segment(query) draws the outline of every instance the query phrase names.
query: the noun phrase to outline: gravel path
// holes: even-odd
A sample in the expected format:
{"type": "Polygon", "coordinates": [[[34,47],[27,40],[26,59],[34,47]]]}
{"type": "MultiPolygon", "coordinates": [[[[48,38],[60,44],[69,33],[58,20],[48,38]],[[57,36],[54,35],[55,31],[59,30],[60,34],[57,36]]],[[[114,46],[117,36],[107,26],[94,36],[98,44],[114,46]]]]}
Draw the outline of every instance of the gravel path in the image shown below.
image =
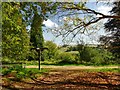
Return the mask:
{"type": "MultiPolygon", "coordinates": [[[[49,66],[42,65],[41,68],[45,68],[56,69],[69,70],[73,70],[86,69],[97,69],[110,68],[120,68],[120,66],[59,66],[47,65],[49,66]]],[[[30,65],[31,66],[26,66],[26,68],[38,68],[38,66],[30,65]]]]}

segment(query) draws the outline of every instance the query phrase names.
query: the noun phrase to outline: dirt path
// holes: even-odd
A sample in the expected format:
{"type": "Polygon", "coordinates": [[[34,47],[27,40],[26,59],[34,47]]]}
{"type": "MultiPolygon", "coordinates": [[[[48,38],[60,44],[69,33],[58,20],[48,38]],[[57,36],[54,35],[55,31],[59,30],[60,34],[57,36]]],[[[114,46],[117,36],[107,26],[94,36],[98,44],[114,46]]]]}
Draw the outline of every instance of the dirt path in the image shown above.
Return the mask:
{"type": "MultiPolygon", "coordinates": [[[[49,66],[45,65],[42,65],[41,68],[47,68],[54,69],[67,70],[74,70],[87,69],[97,69],[110,68],[120,68],[120,66],[56,66],[50,65],[52,66],[48,65],[49,66]]],[[[26,68],[38,68],[38,66],[30,65],[32,66],[26,66],[26,68]]]]}
{"type": "MultiPolygon", "coordinates": [[[[10,80],[4,79],[10,77],[3,77],[3,84],[5,88],[8,87],[12,90],[12,89],[17,90],[17,89],[20,90],[120,90],[120,73],[110,72],[88,72],[85,70],[83,69],[87,69],[104,68],[119,68],[117,67],[100,67],[82,66],[42,66],[42,68],[51,68],[49,72],[46,72],[41,75],[39,75],[35,78],[24,79],[19,81],[10,80]]],[[[36,66],[27,66],[27,68],[39,68],[36,66]]]]}
{"type": "MultiPolygon", "coordinates": [[[[52,70],[49,72],[44,73],[36,78],[26,79],[19,81],[13,81],[9,80],[9,82],[5,80],[3,80],[4,84],[4,87],[10,87],[11,89],[18,90],[16,89],[25,90],[120,90],[120,75],[119,73],[107,72],[87,72],[84,70],[56,70],[52,70]]],[[[7,78],[9,78],[8,76],[7,78]]]]}

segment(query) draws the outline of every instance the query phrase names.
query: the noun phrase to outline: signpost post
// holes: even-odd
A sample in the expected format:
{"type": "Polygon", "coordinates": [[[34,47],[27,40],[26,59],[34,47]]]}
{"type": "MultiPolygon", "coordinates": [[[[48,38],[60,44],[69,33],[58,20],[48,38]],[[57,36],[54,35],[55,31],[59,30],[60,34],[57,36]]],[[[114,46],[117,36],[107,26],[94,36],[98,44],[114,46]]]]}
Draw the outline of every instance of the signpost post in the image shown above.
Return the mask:
{"type": "Polygon", "coordinates": [[[49,48],[36,48],[36,50],[38,53],[38,65],[39,63],[38,67],[39,65],[39,71],[40,69],[40,62],[42,57],[41,57],[43,49],[44,50],[49,48]]]}

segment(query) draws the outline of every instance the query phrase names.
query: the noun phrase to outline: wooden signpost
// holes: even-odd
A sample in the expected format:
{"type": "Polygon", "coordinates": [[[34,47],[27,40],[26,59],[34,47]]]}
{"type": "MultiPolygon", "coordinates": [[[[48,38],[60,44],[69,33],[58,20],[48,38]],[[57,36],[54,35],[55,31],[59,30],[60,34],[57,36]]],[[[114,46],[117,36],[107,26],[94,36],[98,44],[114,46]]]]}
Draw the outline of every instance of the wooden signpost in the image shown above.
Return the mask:
{"type": "Polygon", "coordinates": [[[44,50],[49,48],[44,48],[46,47],[42,48],[36,48],[36,50],[38,53],[38,59],[39,69],[40,71],[40,64],[42,52],[44,50]]]}

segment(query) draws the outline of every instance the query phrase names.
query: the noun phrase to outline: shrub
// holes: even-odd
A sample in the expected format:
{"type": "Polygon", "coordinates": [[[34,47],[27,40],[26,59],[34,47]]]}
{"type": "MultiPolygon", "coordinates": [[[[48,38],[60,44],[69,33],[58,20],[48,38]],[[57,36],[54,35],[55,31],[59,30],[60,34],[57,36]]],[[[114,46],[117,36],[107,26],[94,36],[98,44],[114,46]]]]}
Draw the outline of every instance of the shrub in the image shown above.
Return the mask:
{"type": "Polygon", "coordinates": [[[102,49],[90,47],[82,46],[81,47],[79,50],[79,56],[82,64],[96,65],[100,65],[109,64],[111,61],[113,57],[112,53],[109,52],[109,51],[102,49]]]}
{"type": "Polygon", "coordinates": [[[60,60],[59,64],[74,64],[75,62],[75,55],[72,54],[67,52],[62,52],[64,53],[60,53],[57,58],[59,60],[60,60]]]}
{"type": "Polygon", "coordinates": [[[40,74],[44,72],[46,72],[46,70],[45,69],[41,69],[41,71],[36,68],[35,69],[31,68],[33,69],[25,68],[20,67],[22,66],[17,65],[16,66],[8,68],[3,68],[2,70],[2,74],[5,75],[9,75],[15,78],[13,79],[19,81],[23,78],[36,78],[36,74],[40,74]]]}
{"type": "Polygon", "coordinates": [[[91,50],[94,51],[90,53],[92,53],[91,62],[95,65],[101,65],[110,64],[111,61],[113,57],[112,53],[110,53],[110,52],[106,50],[100,50],[102,49],[98,50],[100,49],[95,49],[91,50]]]}

